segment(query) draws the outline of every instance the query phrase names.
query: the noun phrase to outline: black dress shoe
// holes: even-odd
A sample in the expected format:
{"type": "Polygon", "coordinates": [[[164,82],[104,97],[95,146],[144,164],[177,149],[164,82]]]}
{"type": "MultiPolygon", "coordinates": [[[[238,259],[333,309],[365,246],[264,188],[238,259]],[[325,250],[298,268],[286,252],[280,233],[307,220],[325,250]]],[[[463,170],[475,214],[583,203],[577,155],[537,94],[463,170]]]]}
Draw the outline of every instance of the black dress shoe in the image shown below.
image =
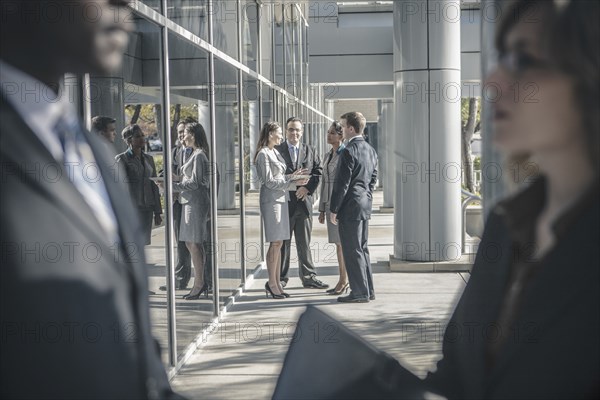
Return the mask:
{"type": "Polygon", "coordinates": [[[369,297],[369,301],[370,299],[371,301],[376,299],[376,298],[375,294],[371,294],[369,297]]]}
{"type": "Polygon", "coordinates": [[[329,288],[329,285],[324,283],[318,279],[317,279],[315,275],[312,275],[312,276],[303,282],[303,287],[306,288],[325,289],[329,288]]]}
{"type": "Polygon", "coordinates": [[[355,296],[351,294],[347,296],[338,297],[337,300],[338,302],[347,303],[368,303],[370,298],[366,297],[355,297],[355,296]]]}

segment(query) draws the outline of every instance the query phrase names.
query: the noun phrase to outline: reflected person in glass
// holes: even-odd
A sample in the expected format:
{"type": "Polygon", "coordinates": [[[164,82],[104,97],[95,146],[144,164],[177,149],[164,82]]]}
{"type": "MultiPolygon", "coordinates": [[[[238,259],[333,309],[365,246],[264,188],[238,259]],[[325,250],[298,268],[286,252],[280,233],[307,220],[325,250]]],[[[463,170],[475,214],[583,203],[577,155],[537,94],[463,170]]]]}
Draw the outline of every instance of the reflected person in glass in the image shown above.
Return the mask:
{"type": "Polygon", "coordinates": [[[273,299],[282,299],[290,296],[283,289],[280,280],[280,266],[281,248],[284,240],[290,240],[288,209],[289,190],[293,190],[298,186],[306,184],[309,180],[297,178],[307,171],[299,170],[291,174],[285,175],[286,165],[280,153],[275,147],[281,143],[283,138],[281,126],[276,122],[267,122],[262,128],[257,145],[254,161],[258,177],[261,184],[259,197],[261,214],[264,224],[266,241],[270,243],[266,257],[266,261],[269,278],[265,285],[266,296],[270,294],[273,299]]]}
{"type": "Polygon", "coordinates": [[[145,144],[145,136],[140,126],[136,124],[131,124],[124,128],[122,132],[123,141],[127,144],[128,149],[115,157],[116,161],[123,166],[127,176],[127,181],[132,199],[134,204],[137,208],[141,223],[144,240],[146,245],[151,244],[151,235],[153,220],[156,225],[160,225],[162,221],[161,215],[162,209],[159,190],[157,186],[150,178],[156,178],[157,176],[154,160],[152,156],[144,152],[145,144]]]}
{"type": "MultiPolygon", "coordinates": [[[[182,205],[179,235],[179,240],[185,242],[190,253],[194,270],[194,284],[190,292],[182,298],[189,300],[196,300],[203,294],[208,298],[208,284],[204,280],[205,251],[203,243],[208,237],[207,227],[210,211],[210,164],[207,156],[208,150],[208,143],[204,128],[199,122],[186,123],[183,139],[185,147],[191,148],[192,152],[180,169],[182,176],[181,182],[173,182],[173,190],[179,193],[179,201],[182,205]]],[[[174,175],[174,181],[179,178],[174,175]]]]}

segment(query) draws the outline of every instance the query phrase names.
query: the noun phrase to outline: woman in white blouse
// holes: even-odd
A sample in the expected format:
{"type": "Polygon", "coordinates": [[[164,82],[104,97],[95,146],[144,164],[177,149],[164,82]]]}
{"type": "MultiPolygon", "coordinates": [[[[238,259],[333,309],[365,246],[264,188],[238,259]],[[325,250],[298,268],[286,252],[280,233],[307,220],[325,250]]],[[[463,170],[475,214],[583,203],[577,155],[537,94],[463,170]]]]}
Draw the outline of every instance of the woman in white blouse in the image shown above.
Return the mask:
{"type": "Polygon", "coordinates": [[[267,122],[262,128],[254,160],[258,177],[261,183],[260,194],[260,209],[264,224],[266,241],[271,242],[266,256],[266,260],[269,279],[265,286],[266,296],[270,295],[275,299],[281,299],[290,296],[283,291],[280,280],[280,254],[283,241],[290,239],[290,234],[288,210],[289,191],[294,190],[296,186],[305,185],[308,181],[302,174],[306,174],[306,170],[297,170],[293,174],[285,175],[286,165],[284,160],[275,148],[283,139],[281,126],[276,122],[267,122]]]}
{"type": "Polygon", "coordinates": [[[327,133],[327,143],[332,146],[331,150],[325,154],[323,161],[323,177],[322,181],[319,205],[319,221],[322,225],[327,220],[328,243],[335,243],[340,275],[338,282],[334,288],[327,290],[327,293],[334,295],[339,295],[348,290],[349,286],[349,282],[342,251],[341,242],[337,225],[333,225],[330,220],[329,202],[331,195],[336,174],[339,156],[339,154],[344,150],[342,126],[337,122],[333,122],[327,133]]]}

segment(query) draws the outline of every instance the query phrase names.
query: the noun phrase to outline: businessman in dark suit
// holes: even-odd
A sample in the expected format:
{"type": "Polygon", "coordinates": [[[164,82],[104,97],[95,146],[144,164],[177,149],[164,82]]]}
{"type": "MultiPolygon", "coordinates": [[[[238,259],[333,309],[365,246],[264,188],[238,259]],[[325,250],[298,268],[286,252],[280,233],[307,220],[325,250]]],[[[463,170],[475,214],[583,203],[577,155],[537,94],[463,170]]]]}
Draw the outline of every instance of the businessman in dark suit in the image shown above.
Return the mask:
{"type": "MultiPolygon", "coordinates": [[[[322,168],[320,164],[320,159],[313,147],[301,142],[303,131],[303,124],[301,118],[291,117],[286,121],[286,140],[276,147],[286,162],[286,175],[290,174],[299,169],[305,169],[311,176],[307,185],[299,187],[289,193],[288,207],[291,233],[295,237],[297,249],[299,268],[299,276],[305,288],[325,289],[329,286],[318,279],[316,269],[311,254],[310,246],[312,227],[313,193],[317,190],[322,173],[322,168]]],[[[283,285],[287,284],[289,278],[288,274],[290,265],[291,239],[284,242],[281,252],[282,267],[281,274],[283,285]]]]}
{"type": "Polygon", "coordinates": [[[340,121],[346,143],[346,147],[340,155],[337,171],[330,202],[331,222],[339,225],[339,232],[351,290],[348,296],[338,297],[338,302],[368,302],[375,299],[370,258],[368,247],[368,221],[371,217],[372,201],[372,194],[375,187],[377,176],[377,155],[373,147],[367,143],[362,135],[366,122],[364,116],[358,112],[350,112],[341,116],[340,121]]]}
{"type": "Polygon", "coordinates": [[[2,184],[0,218],[0,324],[2,328],[0,398],[174,398],[159,353],[157,343],[151,335],[144,253],[140,223],[127,191],[123,171],[116,169],[111,150],[105,140],[83,129],[66,91],[55,92],[65,73],[105,73],[119,67],[128,38],[129,24],[125,22],[131,11],[126,1],[108,0],[53,1],[52,8],[57,19],[44,18],[44,2],[2,1],[0,61],[1,92],[0,105],[0,180],[2,184]],[[95,9],[97,18],[87,18],[85,9],[95,9]]]}

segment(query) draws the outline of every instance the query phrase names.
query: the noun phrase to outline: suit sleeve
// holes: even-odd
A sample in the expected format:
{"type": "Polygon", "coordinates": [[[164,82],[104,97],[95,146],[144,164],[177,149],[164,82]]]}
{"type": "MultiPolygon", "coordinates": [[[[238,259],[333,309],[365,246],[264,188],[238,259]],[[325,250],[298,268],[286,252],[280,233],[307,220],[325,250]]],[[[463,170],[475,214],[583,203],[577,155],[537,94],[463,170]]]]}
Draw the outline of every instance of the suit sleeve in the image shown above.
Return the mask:
{"type": "Polygon", "coordinates": [[[340,154],[338,164],[335,180],[334,179],[332,193],[330,201],[330,211],[337,214],[341,206],[343,200],[349,188],[350,183],[355,162],[353,157],[347,149],[340,154]]]}
{"type": "Polygon", "coordinates": [[[207,188],[209,187],[210,177],[210,169],[208,164],[208,160],[204,154],[201,153],[194,157],[193,164],[194,162],[193,168],[192,175],[191,179],[176,183],[173,184],[173,188],[178,191],[189,191],[196,190],[203,186],[207,188]]]}
{"type": "Polygon", "coordinates": [[[378,171],[378,160],[377,155],[375,151],[373,151],[373,158],[374,166],[373,173],[372,173],[369,185],[370,192],[373,193],[375,190],[377,181],[378,171]]]}
{"type": "Polygon", "coordinates": [[[318,187],[322,174],[322,168],[319,157],[314,147],[307,145],[307,149],[312,153],[312,159],[313,161],[311,171],[310,170],[311,177],[309,181],[305,186],[308,190],[310,195],[314,193],[318,187]]]}
{"type": "Polygon", "coordinates": [[[272,172],[271,163],[266,154],[262,152],[260,152],[257,157],[256,164],[256,168],[259,180],[268,188],[272,190],[290,190],[295,189],[296,186],[294,182],[289,180],[284,177],[274,177],[272,172]]]}

